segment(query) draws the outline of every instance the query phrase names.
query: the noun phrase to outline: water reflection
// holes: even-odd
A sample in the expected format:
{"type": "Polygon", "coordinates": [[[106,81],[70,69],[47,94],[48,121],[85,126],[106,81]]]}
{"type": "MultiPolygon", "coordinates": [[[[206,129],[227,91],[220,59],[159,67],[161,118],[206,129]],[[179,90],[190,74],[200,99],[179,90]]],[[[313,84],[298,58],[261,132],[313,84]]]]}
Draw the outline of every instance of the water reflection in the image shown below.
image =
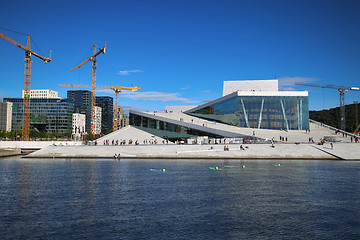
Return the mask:
{"type": "Polygon", "coordinates": [[[17,174],[18,180],[16,183],[16,193],[14,209],[13,213],[9,216],[14,219],[14,228],[15,232],[23,233],[20,237],[26,237],[27,229],[27,224],[31,219],[31,202],[33,199],[33,190],[31,186],[30,177],[30,171],[28,162],[21,162],[19,166],[17,174]]]}
{"type": "Polygon", "coordinates": [[[81,238],[102,239],[170,239],[175,238],[198,239],[222,239],[277,238],[281,236],[304,239],[354,238],[360,229],[359,210],[359,162],[309,161],[281,161],[281,166],[275,166],[278,161],[184,160],[126,160],[116,161],[104,159],[89,160],[67,159],[18,159],[12,160],[0,161],[1,180],[0,235],[8,239],[36,238],[43,239],[77,239],[81,238]],[[152,171],[148,169],[166,169],[166,171],[152,171]],[[217,166],[218,170],[208,169],[217,166]]]}

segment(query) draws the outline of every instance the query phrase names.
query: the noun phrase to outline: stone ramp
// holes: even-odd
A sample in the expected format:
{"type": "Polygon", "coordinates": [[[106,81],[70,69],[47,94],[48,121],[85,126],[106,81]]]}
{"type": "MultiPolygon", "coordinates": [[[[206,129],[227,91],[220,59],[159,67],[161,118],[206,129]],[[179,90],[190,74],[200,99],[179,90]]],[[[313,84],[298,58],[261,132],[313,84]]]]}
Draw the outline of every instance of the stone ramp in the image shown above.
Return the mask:
{"type": "Polygon", "coordinates": [[[154,113],[146,112],[136,112],[136,113],[152,118],[161,120],[164,119],[170,119],[173,123],[184,126],[195,127],[199,128],[200,127],[205,129],[201,129],[207,132],[217,133],[218,130],[226,132],[230,132],[236,134],[251,137],[255,136],[266,140],[270,140],[274,138],[275,141],[279,142],[281,137],[288,140],[289,143],[301,142],[302,143],[309,143],[309,138],[313,139],[315,143],[320,142],[320,139],[326,136],[333,135],[343,142],[350,142],[350,137],[343,137],[341,134],[335,135],[335,132],[323,126],[318,125],[310,122],[310,132],[303,130],[291,130],[287,131],[275,130],[264,129],[250,128],[238,127],[229,125],[207,120],[189,115],[184,113],[168,113],[158,112],[154,113]]]}
{"type": "Polygon", "coordinates": [[[343,160],[360,160],[360,144],[351,144],[342,143],[334,145],[332,150],[329,145],[301,144],[277,144],[273,147],[269,144],[229,144],[229,151],[224,151],[224,144],[198,145],[178,145],[174,144],[170,145],[140,145],[136,146],[132,145],[112,146],[50,146],[28,155],[25,157],[34,158],[113,158],[114,154],[119,154],[124,158],[175,159],[320,159],[343,160]],[[239,146],[243,146],[246,150],[241,150],[239,146]]]}
{"type": "MultiPolygon", "coordinates": [[[[157,141],[158,144],[161,144],[167,140],[164,139],[159,137],[131,126],[127,126],[109,134],[97,139],[96,138],[97,144],[98,145],[104,145],[104,141],[108,140],[110,145],[112,145],[112,141],[114,140],[114,142],[119,141],[119,142],[125,140],[127,145],[129,142],[130,139],[134,142],[131,144],[135,144],[135,140],[139,142],[139,144],[144,144],[144,140],[148,143],[157,141]]],[[[170,142],[168,142],[168,144],[173,144],[170,142]]]]}

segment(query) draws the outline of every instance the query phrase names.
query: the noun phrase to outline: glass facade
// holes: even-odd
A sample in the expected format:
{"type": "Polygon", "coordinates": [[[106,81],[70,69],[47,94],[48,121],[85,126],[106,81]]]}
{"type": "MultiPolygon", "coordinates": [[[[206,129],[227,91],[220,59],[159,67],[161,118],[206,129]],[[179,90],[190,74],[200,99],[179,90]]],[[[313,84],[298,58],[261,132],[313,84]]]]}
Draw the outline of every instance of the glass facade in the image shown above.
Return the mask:
{"type": "MultiPolygon", "coordinates": [[[[30,104],[30,129],[45,132],[52,133],[56,132],[61,133],[65,133],[71,131],[72,118],[72,114],[74,109],[74,105],[66,100],[56,99],[31,99],[30,104]]],[[[12,126],[12,130],[17,131],[22,131],[23,102],[23,98],[4,98],[4,102],[13,102],[12,126]]]]}
{"type": "Polygon", "coordinates": [[[188,138],[192,137],[201,136],[207,136],[215,138],[221,138],[222,136],[217,135],[210,133],[201,131],[178,125],[150,118],[142,116],[132,113],[130,113],[130,125],[152,134],[163,138],[174,139],[188,138]]]}
{"type": "Polygon", "coordinates": [[[107,132],[112,130],[113,126],[113,98],[108,96],[99,96],[101,97],[96,97],[96,106],[97,106],[101,107],[102,111],[101,112],[101,133],[104,134],[107,132]]]}
{"type": "Polygon", "coordinates": [[[235,96],[232,98],[221,101],[197,110],[186,112],[189,114],[198,117],[240,127],[264,129],[291,130],[309,130],[309,121],[308,96],[235,96]]]}
{"type": "Polygon", "coordinates": [[[87,90],[69,90],[71,91],[67,91],[67,99],[69,99],[74,105],[74,113],[78,113],[86,115],[86,120],[85,118],[86,123],[85,128],[87,132],[90,131],[91,125],[91,99],[92,95],[91,91],[87,90]]]}

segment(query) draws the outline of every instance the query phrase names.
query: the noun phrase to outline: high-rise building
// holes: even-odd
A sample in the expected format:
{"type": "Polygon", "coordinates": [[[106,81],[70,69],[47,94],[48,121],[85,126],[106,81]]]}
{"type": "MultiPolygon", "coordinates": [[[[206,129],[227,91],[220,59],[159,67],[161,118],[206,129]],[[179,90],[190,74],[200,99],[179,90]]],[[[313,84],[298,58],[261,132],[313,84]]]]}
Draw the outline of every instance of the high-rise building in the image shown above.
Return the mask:
{"type": "Polygon", "coordinates": [[[84,114],[74,113],[72,116],[72,135],[75,140],[81,140],[83,135],[85,132],[85,121],[86,117],[84,114]]]}
{"type": "Polygon", "coordinates": [[[86,120],[85,128],[86,132],[90,132],[91,122],[91,98],[92,94],[91,91],[87,90],[69,90],[71,91],[67,91],[67,97],[74,105],[74,113],[80,113],[85,115],[86,116],[86,120]]]}
{"type": "MultiPolygon", "coordinates": [[[[54,133],[62,133],[71,132],[72,114],[74,109],[74,105],[66,99],[62,100],[49,98],[50,99],[40,99],[35,98],[30,101],[30,130],[34,130],[43,132],[54,133]]],[[[12,130],[18,131],[22,131],[23,109],[23,98],[4,98],[4,102],[9,102],[13,104],[12,111],[12,130]]]]}
{"type": "Polygon", "coordinates": [[[116,127],[115,125],[115,130],[117,130],[121,128],[125,127],[129,125],[129,117],[124,114],[124,111],[122,107],[120,106],[118,106],[118,116],[115,116],[116,122],[115,120],[116,127]]]}
{"type": "MultiPolygon", "coordinates": [[[[58,93],[59,92],[46,89],[43,89],[39,90],[30,90],[30,98],[46,98],[44,99],[53,98],[60,98],[58,97],[58,93]]],[[[24,90],[22,90],[22,98],[24,98],[24,90]]]]}
{"type": "Polygon", "coordinates": [[[10,102],[0,102],[0,131],[5,131],[9,132],[13,129],[11,127],[12,119],[12,105],[14,105],[10,102]]]}
{"type": "Polygon", "coordinates": [[[95,134],[101,134],[102,125],[100,124],[102,123],[101,118],[102,112],[101,114],[102,110],[101,107],[96,106],[95,109],[95,127],[94,125],[95,129],[95,134]]]}
{"type": "Polygon", "coordinates": [[[101,113],[102,111],[101,118],[101,133],[104,134],[112,130],[113,126],[113,98],[108,96],[97,96],[96,99],[96,106],[102,107],[101,108],[101,113]]]}

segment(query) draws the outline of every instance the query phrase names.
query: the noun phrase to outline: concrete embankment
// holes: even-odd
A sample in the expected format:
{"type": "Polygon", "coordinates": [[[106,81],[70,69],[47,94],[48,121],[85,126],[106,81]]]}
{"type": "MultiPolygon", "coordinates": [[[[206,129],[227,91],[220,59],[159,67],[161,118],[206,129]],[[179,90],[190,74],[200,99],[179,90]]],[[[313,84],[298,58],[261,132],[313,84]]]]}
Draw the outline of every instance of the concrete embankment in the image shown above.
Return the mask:
{"type": "Polygon", "coordinates": [[[21,149],[19,148],[15,148],[11,149],[0,149],[0,157],[4,157],[11,156],[21,155],[21,149]]]}
{"type": "Polygon", "coordinates": [[[273,148],[271,144],[246,144],[242,145],[238,144],[224,145],[156,145],[121,146],[48,146],[26,156],[30,158],[113,158],[115,154],[120,154],[122,158],[175,159],[269,159],[323,159],[346,160],[360,160],[360,144],[343,143],[335,144],[333,148],[328,144],[323,145],[309,144],[276,144],[273,148]],[[229,150],[224,152],[224,146],[228,146],[229,150]]]}
{"type": "Polygon", "coordinates": [[[27,154],[35,151],[52,145],[63,146],[71,146],[82,145],[82,143],[81,142],[69,141],[0,141],[0,149],[20,149],[22,153],[27,154]]]}

